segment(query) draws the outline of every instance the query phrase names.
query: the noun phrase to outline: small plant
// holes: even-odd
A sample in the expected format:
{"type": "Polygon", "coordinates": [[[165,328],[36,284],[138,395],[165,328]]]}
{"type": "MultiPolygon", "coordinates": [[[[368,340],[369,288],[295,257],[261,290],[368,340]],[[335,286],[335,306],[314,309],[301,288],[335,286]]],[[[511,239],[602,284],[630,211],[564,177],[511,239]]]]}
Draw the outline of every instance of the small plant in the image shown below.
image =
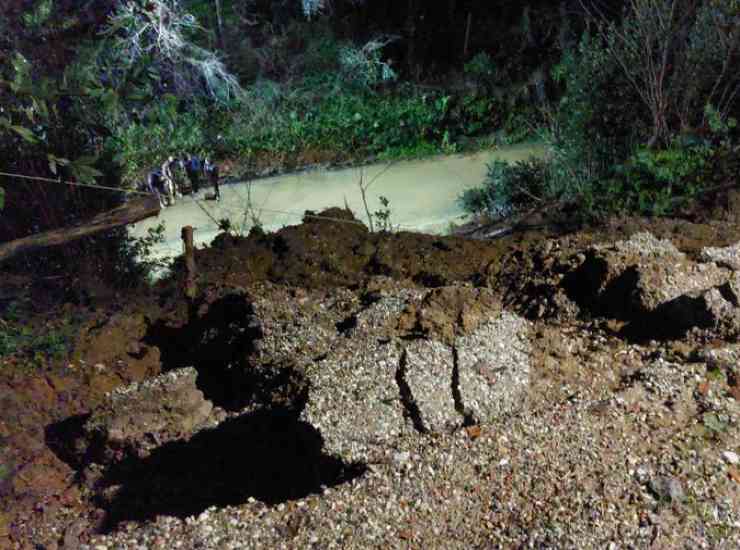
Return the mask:
{"type": "Polygon", "coordinates": [[[222,218],[218,220],[218,230],[226,233],[230,233],[232,230],[232,223],[230,219],[226,218],[222,218]]]}
{"type": "Polygon", "coordinates": [[[374,220],[375,218],[376,229],[381,232],[388,232],[392,231],[391,216],[391,210],[389,206],[390,202],[388,198],[382,195],[378,197],[382,207],[373,214],[374,220]]]}
{"type": "Polygon", "coordinates": [[[377,174],[367,182],[364,178],[364,168],[360,167],[358,185],[367,217],[370,232],[375,232],[376,228],[375,221],[378,221],[377,231],[390,231],[392,228],[390,221],[391,211],[389,207],[389,200],[384,196],[379,197],[382,208],[371,214],[367,201],[367,190],[375,181],[391,168],[394,162],[390,162],[377,174]]]}
{"type": "Polygon", "coordinates": [[[11,302],[6,308],[3,317],[0,321],[0,358],[5,359],[14,358],[21,361],[29,361],[33,367],[45,366],[52,361],[57,361],[65,358],[69,352],[76,331],[76,327],[72,319],[65,317],[51,324],[47,323],[41,326],[33,326],[23,320],[22,307],[18,302],[11,302]]]}

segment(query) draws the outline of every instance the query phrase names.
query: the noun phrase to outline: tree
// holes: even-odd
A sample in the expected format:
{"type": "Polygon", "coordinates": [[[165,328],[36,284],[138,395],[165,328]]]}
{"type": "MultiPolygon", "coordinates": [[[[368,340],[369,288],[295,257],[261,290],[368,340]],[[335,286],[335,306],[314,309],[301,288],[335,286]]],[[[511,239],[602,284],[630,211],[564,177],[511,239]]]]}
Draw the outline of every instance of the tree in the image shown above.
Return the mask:
{"type": "Polygon", "coordinates": [[[158,72],[165,82],[170,82],[179,95],[190,95],[204,91],[217,101],[227,101],[242,94],[242,90],[237,79],[226,68],[216,53],[196,45],[190,37],[203,29],[193,15],[186,11],[179,0],[152,0],[143,5],[139,2],[129,0],[119,4],[103,34],[114,42],[110,52],[115,52],[109,73],[116,83],[133,68],[143,64],[158,72]]]}
{"type": "Polygon", "coordinates": [[[651,114],[652,131],[648,141],[649,148],[668,141],[679,123],[681,130],[706,126],[705,107],[709,103],[723,116],[727,116],[740,90],[740,74],[737,70],[737,63],[740,52],[740,4],[734,1],[664,0],[629,0],[627,14],[620,23],[609,22],[603,17],[599,17],[602,37],[611,56],[621,68],[625,76],[651,114]]]}

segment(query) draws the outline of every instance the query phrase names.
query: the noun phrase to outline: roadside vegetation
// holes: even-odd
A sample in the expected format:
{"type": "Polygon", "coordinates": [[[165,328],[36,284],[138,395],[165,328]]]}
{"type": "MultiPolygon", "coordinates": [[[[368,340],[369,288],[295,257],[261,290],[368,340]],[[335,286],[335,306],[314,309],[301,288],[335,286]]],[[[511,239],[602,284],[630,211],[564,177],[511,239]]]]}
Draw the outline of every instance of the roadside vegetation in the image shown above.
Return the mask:
{"type": "Polygon", "coordinates": [[[491,164],[484,187],[467,192],[460,200],[466,209],[494,220],[524,216],[531,211],[554,210],[567,205],[571,216],[592,220],[615,214],[664,215],[680,213],[705,194],[735,185],[739,166],[740,138],[737,127],[740,73],[730,68],[736,64],[740,50],[740,3],[729,1],[708,2],[631,0],[622,19],[609,19],[599,13],[588,13],[592,31],[583,33],[579,42],[565,50],[559,62],[551,68],[552,80],[560,86],[562,95],[545,110],[545,123],[537,131],[549,148],[548,160],[525,162],[512,166],[501,163],[491,164]]]}

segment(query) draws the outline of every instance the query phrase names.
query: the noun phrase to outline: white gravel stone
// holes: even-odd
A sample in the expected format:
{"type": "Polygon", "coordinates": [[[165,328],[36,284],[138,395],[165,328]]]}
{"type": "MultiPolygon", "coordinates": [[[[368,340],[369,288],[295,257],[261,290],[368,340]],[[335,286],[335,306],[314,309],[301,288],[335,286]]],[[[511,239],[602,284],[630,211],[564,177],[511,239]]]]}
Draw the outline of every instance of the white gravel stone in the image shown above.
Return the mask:
{"type": "Polygon", "coordinates": [[[505,312],[498,319],[488,322],[480,327],[471,335],[457,339],[456,344],[459,367],[459,385],[462,403],[465,409],[465,413],[471,415],[477,423],[488,423],[502,415],[517,409],[523,403],[522,396],[528,387],[529,381],[531,348],[527,334],[529,325],[527,321],[515,315],[505,312]]]}
{"type": "Polygon", "coordinates": [[[434,433],[448,432],[461,425],[463,418],[456,410],[452,390],[453,368],[453,354],[451,348],[439,342],[428,340],[418,340],[407,344],[405,348],[406,354],[404,379],[408,386],[413,404],[418,410],[423,428],[427,431],[434,433]]]}
{"type": "Polygon", "coordinates": [[[724,451],[722,454],[723,459],[730,464],[735,465],[737,465],[740,461],[740,457],[737,453],[730,451],[724,451]]]}
{"type": "Polygon", "coordinates": [[[740,270],[740,242],[739,242],[731,246],[725,247],[707,247],[702,249],[701,254],[701,259],[705,261],[713,262],[721,266],[729,268],[737,271],[740,270]]]}

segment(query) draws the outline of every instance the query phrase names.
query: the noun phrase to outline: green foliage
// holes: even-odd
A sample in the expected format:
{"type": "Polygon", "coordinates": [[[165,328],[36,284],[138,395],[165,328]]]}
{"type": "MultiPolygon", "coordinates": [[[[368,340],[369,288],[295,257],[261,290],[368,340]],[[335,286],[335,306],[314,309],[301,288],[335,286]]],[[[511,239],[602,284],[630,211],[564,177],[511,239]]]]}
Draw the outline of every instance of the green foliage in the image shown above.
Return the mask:
{"type": "Polygon", "coordinates": [[[740,74],[733,68],[736,62],[737,34],[740,30],[740,20],[731,5],[725,2],[696,2],[692,0],[681,0],[656,2],[652,0],[631,0],[624,18],[618,24],[602,22],[602,35],[610,56],[618,65],[631,88],[649,112],[651,124],[649,146],[668,145],[681,128],[698,128],[705,122],[703,110],[706,104],[711,103],[726,117],[740,89],[740,74]]]}
{"type": "MultiPolygon", "coordinates": [[[[665,147],[646,147],[655,131],[649,105],[635,88],[635,80],[624,68],[611,43],[584,35],[576,49],[565,53],[553,72],[553,80],[564,87],[564,93],[556,109],[546,114],[548,124],[541,134],[549,148],[548,163],[540,165],[493,165],[482,189],[468,191],[461,199],[464,208],[476,212],[485,212],[493,218],[505,217],[530,208],[538,201],[568,203],[576,207],[577,216],[591,217],[617,211],[654,215],[669,214],[686,201],[696,196],[716,176],[711,173],[722,151],[731,150],[735,121],[710,105],[692,106],[687,121],[705,120],[712,135],[673,132],[671,139],[665,147]]],[[[630,62],[641,62],[638,56],[630,62]]]]}
{"type": "Polygon", "coordinates": [[[71,318],[63,318],[53,324],[46,324],[42,326],[32,326],[25,322],[23,312],[24,306],[17,301],[11,303],[6,307],[0,327],[0,358],[12,356],[30,361],[36,366],[43,366],[52,361],[64,359],[69,352],[76,332],[76,326],[71,318]]]}
{"type": "Polygon", "coordinates": [[[47,23],[52,13],[52,0],[42,0],[36,3],[35,9],[28,11],[22,15],[22,19],[26,27],[33,29],[37,29],[47,23]]]}
{"type": "Polygon", "coordinates": [[[378,197],[382,207],[372,214],[373,222],[373,226],[375,230],[383,232],[389,232],[393,229],[391,221],[391,217],[392,211],[390,207],[390,202],[388,198],[382,195],[378,197]]]}
{"type": "Polygon", "coordinates": [[[66,167],[70,175],[85,183],[92,183],[103,174],[94,167],[98,160],[95,155],[79,155],[85,144],[84,127],[69,124],[71,118],[69,113],[62,112],[59,105],[74,94],[81,103],[93,95],[93,89],[86,87],[87,82],[79,80],[66,73],[61,81],[32,75],[32,65],[17,51],[11,61],[12,80],[2,82],[13,92],[12,101],[7,102],[2,111],[5,116],[0,117],[0,135],[5,135],[9,138],[4,145],[17,148],[13,157],[17,158],[23,155],[46,157],[51,171],[56,175],[58,166],[66,167]]]}
{"type": "Polygon", "coordinates": [[[160,258],[154,255],[153,251],[156,246],[164,242],[165,223],[162,222],[156,226],[148,230],[146,236],[137,238],[132,237],[126,233],[125,238],[120,240],[115,258],[115,272],[118,278],[117,285],[125,287],[133,287],[144,281],[151,280],[158,271],[169,269],[172,260],[165,258],[160,258]]]}
{"type": "Polygon", "coordinates": [[[496,67],[491,57],[485,51],[477,54],[468,62],[464,66],[464,72],[475,80],[479,84],[490,90],[496,84],[499,79],[499,75],[496,67]]]}
{"type": "MultiPolygon", "coordinates": [[[[206,106],[194,103],[184,109],[180,103],[169,104],[165,98],[150,107],[147,115],[140,120],[116,128],[108,146],[116,152],[125,170],[124,180],[129,184],[142,177],[145,171],[160,164],[168,154],[186,151],[205,151],[225,156],[249,157],[255,155],[294,156],[306,150],[325,151],[332,154],[343,153],[350,159],[377,155],[387,158],[405,157],[455,150],[451,137],[461,131],[451,127],[450,112],[452,99],[445,95],[420,94],[411,89],[392,95],[367,91],[336,88],[326,82],[317,85],[312,81],[289,91],[279,84],[269,81],[259,81],[247,90],[248,100],[234,108],[206,106]],[[316,95],[316,86],[320,86],[327,93],[316,95]]],[[[474,115],[475,124],[468,127],[467,132],[476,132],[485,127],[481,115],[474,115]]]]}
{"type": "Polygon", "coordinates": [[[498,160],[489,165],[487,175],[482,188],[475,188],[465,191],[459,200],[464,209],[474,214],[484,214],[492,220],[505,218],[520,210],[526,210],[534,206],[551,192],[547,188],[548,165],[543,160],[531,159],[527,161],[519,161],[513,164],[498,160]]]}
{"type": "Polygon", "coordinates": [[[394,40],[394,37],[382,37],[369,41],[360,48],[350,44],[339,47],[339,56],[340,74],[345,81],[361,87],[372,87],[380,83],[396,80],[397,76],[390,64],[381,58],[382,48],[394,40]]]}

